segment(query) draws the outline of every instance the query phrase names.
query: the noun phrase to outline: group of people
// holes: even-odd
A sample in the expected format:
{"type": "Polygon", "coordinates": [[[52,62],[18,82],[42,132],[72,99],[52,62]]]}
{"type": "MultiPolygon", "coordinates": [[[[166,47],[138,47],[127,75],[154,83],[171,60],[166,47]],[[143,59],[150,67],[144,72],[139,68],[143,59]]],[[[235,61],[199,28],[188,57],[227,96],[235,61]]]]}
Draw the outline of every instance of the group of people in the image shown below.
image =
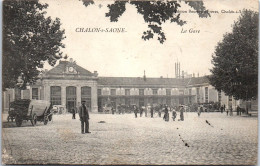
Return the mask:
{"type": "MultiPolygon", "coordinates": [[[[226,108],[225,104],[221,106],[220,109],[221,113],[226,112],[227,117],[228,115],[233,116],[233,112],[234,110],[231,104],[229,108],[226,108]]],[[[242,115],[240,114],[245,113],[245,109],[241,108],[238,106],[237,105],[236,112],[237,110],[237,115],[242,115]]]]}
{"type": "Polygon", "coordinates": [[[150,113],[151,118],[153,118],[155,113],[157,112],[158,117],[161,117],[162,113],[164,113],[163,120],[168,121],[170,120],[169,112],[172,112],[172,118],[174,122],[177,116],[177,111],[180,112],[180,119],[177,120],[182,121],[184,121],[184,111],[185,111],[183,106],[175,107],[170,107],[166,105],[161,105],[158,107],[154,107],[149,105],[145,107],[146,106],[143,106],[139,108],[135,105],[134,104],[134,109],[133,111],[135,115],[135,119],[136,118],[138,117],[138,113],[140,113],[140,117],[144,116],[143,115],[143,113],[145,113],[145,117],[148,117],[148,113],[150,113]]]}

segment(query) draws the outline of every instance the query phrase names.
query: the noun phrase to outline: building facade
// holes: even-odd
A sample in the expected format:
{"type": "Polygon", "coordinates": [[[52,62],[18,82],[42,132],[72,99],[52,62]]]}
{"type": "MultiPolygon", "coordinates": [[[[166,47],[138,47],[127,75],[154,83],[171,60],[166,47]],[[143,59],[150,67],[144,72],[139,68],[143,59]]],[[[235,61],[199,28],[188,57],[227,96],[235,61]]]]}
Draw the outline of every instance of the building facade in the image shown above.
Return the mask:
{"type": "Polygon", "coordinates": [[[223,105],[225,104],[227,108],[232,107],[234,108],[240,103],[231,97],[227,96],[222,92],[219,92],[210,85],[207,76],[199,77],[191,77],[187,78],[183,77],[173,78],[165,78],[161,77],[157,78],[147,78],[144,73],[144,77],[98,77],[97,71],[91,72],[77,65],[76,62],[71,59],[68,61],[60,61],[58,65],[51,70],[41,73],[37,82],[26,90],[21,91],[13,89],[9,89],[3,93],[3,104],[4,110],[8,110],[9,106],[9,103],[15,99],[26,99],[45,100],[49,101],[54,105],[60,105],[64,107],[68,110],[80,105],[81,101],[86,101],[87,107],[93,112],[99,112],[103,106],[109,103],[116,109],[118,105],[122,105],[131,106],[129,105],[145,106],[148,104],[165,104],[173,106],[186,105],[217,102],[223,105]]]}

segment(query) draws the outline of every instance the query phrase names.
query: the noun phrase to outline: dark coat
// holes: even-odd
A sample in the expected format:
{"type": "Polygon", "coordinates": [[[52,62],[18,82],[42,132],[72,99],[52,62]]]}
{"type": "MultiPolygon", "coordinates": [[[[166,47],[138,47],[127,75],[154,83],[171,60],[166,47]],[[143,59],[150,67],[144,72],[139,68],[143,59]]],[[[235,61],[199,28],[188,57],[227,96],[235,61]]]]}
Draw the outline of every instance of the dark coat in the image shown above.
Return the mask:
{"type": "MultiPolygon", "coordinates": [[[[81,118],[85,118],[89,119],[89,115],[87,107],[86,109],[86,113],[84,110],[82,104],[79,108],[79,117],[81,118]]],[[[85,107],[86,107],[86,106],[85,105],[85,107]]]]}

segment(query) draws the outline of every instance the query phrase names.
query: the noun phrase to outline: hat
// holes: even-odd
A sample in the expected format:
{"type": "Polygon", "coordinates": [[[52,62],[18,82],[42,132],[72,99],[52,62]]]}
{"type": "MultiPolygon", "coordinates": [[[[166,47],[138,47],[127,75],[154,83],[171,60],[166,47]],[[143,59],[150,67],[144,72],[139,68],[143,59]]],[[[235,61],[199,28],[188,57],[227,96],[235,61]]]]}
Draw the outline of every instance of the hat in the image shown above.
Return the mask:
{"type": "Polygon", "coordinates": [[[82,102],[83,103],[87,101],[84,100],[80,102],[82,102]]]}

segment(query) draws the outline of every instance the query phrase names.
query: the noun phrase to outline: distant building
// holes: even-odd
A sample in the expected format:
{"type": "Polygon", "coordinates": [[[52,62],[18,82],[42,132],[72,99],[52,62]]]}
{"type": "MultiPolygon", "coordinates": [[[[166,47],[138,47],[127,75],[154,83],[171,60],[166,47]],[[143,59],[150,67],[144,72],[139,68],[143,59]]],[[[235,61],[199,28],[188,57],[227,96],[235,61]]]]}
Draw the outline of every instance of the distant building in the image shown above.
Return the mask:
{"type": "Polygon", "coordinates": [[[70,61],[60,61],[58,65],[50,70],[40,74],[39,78],[36,83],[26,90],[19,91],[12,89],[3,92],[3,102],[4,110],[8,110],[9,102],[19,98],[24,99],[48,100],[54,105],[61,105],[67,108],[68,110],[79,105],[81,101],[85,100],[89,109],[93,112],[98,112],[98,108],[102,108],[105,104],[110,103],[116,108],[119,104],[128,106],[130,105],[145,106],[148,104],[165,104],[174,106],[183,105],[190,105],[196,103],[203,103],[218,102],[227,106],[239,104],[233,98],[227,97],[222,91],[221,93],[217,91],[210,85],[207,77],[195,77],[195,73],[192,77],[180,77],[179,65],[176,65],[176,78],[165,78],[161,77],[157,78],[150,78],[145,76],[141,77],[98,77],[97,71],[91,72],[79,66],[71,58],[70,61]]]}

